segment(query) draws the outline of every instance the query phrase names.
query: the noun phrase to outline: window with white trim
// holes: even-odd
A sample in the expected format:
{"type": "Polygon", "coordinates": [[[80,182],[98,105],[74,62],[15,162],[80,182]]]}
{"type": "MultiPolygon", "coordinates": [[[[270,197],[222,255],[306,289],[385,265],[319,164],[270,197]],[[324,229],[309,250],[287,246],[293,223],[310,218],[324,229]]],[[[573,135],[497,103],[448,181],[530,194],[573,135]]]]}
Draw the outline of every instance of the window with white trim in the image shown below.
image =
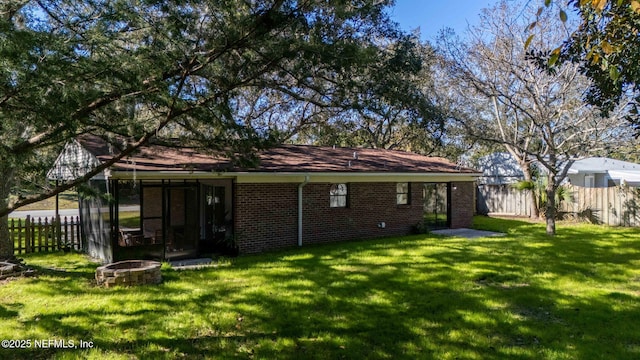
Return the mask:
{"type": "Polygon", "coordinates": [[[410,187],[408,182],[400,182],[402,183],[397,183],[396,190],[396,201],[397,205],[408,205],[410,202],[410,187]]]}
{"type": "Polygon", "coordinates": [[[329,198],[330,196],[330,207],[335,208],[343,208],[347,207],[347,203],[348,189],[347,184],[342,183],[338,184],[332,184],[330,187],[329,198]]]}
{"type": "Polygon", "coordinates": [[[594,188],[595,186],[595,176],[593,175],[585,175],[584,180],[584,184],[585,188],[594,188]]]}

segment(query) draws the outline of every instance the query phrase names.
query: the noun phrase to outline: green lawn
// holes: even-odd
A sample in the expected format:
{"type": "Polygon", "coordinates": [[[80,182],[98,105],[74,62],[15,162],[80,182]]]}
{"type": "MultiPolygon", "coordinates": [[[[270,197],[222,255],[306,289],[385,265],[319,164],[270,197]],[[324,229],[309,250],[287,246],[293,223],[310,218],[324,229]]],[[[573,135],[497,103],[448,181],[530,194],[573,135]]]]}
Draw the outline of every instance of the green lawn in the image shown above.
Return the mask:
{"type": "MultiPolygon", "coordinates": [[[[77,192],[73,191],[65,191],[59,195],[58,200],[58,205],[60,209],[77,209],[78,207],[77,192]]],[[[56,199],[55,196],[35,203],[33,203],[17,209],[22,211],[31,210],[44,210],[55,209],[56,199]]]]}
{"type": "Polygon", "coordinates": [[[545,237],[543,224],[478,217],[477,228],[508,232],[504,237],[468,240],[425,235],[319,246],[238,258],[208,269],[184,271],[163,270],[164,283],[158,286],[106,289],[92,285],[94,266],[81,255],[35,254],[24,258],[40,270],[41,276],[0,284],[0,339],[31,339],[31,349],[20,351],[0,348],[0,358],[23,357],[36,358],[154,359],[158,358],[279,359],[630,359],[640,359],[640,232],[636,229],[560,224],[556,238],[545,237]],[[94,349],[34,349],[33,339],[49,339],[93,341],[94,349]]]}

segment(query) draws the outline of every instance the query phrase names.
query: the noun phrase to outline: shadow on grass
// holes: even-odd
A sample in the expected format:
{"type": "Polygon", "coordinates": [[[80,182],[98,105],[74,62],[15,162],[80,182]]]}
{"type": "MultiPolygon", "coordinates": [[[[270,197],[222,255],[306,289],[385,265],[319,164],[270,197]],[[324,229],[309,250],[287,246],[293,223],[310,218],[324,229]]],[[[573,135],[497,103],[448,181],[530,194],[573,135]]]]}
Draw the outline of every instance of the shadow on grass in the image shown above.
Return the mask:
{"type": "Polygon", "coordinates": [[[505,233],[512,233],[522,231],[528,228],[536,228],[536,224],[530,221],[525,220],[498,218],[480,215],[476,215],[473,219],[472,227],[475,229],[505,233]]]}
{"type": "Polygon", "coordinates": [[[12,310],[8,309],[4,306],[0,306],[0,318],[11,318],[17,316],[19,314],[17,310],[12,310]]]}
{"type": "MultiPolygon", "coordinates": [[[[608,291],[595,283],[596,294],[582,294],[553,284],[558,281],[602,281],[614,270],[593,269],[591,274],[583,275],[578,271],[596,263],[607,264],[619,271],[639,258],[633,252],[620,259],[616,246],[588,245],[581,230],[567,231],[564,238],[537,238],[529,223],[515,224],[509,219],[508,230],[515,236],[474,241],[418,236],[317,246],[241,258],[225,267],[183,271],[163,271],[164,282],[158,286],[105,289],[89,286],[96,266],[84,263],[66,272],[42,267],[43,276],[33,281],[38,285],[24,288],[49,296],[50,300],[74,299],[78,304],[19,314],[29,299],[0,308],[1,318],[21,317],[18,326],[25,330],[60,338],[94,341],[94,352],[140,358],[311,358],[324,359],[347,358],[502,358],[525,359],[552,358],[636,358],[640,347],[637,337],[640,321],[637,298],[626,290],[608,291]]],[[[30,349],[18,354],[37,358],[78,355],[78,349],[30,349]]]]}

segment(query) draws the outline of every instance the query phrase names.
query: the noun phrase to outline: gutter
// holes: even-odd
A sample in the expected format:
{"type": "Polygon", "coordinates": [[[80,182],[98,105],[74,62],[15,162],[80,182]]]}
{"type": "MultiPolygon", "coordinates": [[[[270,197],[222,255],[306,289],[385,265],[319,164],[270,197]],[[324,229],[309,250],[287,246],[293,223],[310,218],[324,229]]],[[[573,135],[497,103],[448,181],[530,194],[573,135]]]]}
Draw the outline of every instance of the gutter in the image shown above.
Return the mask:
{"type": "MultiPolygon", "coordinates": [[[[135,175],[136,179],[143,180],[176,179],[207,179],[236,178],[244,182],[299,182],[302,176],[309,176],[309,173],[284,172],[205,172],[183,171],[142,171],[138,170],[135,175]]],[[[319,172],[313,174],[314,178],[314,182],[332,182],[329,179],[340,177],[342,181],[351,182],[391,182],[395,181],[428,182],[432,181],[439,182],[451,181],[450,179],[462,179],[462,181],[473,181],[477,178],[482,176],[482,173],[406,173],[364,172],[360,173],[356,172],[319,172]]],[[[115,179],[133,179],[133,171],[112,170],[110,175],[115,179]]]]}
{"type": "Polygon", "coordinates": [[[304,181],[298,185],[298,246],[301,247],[303,243],[303,190],[304,186],[308,183],[310,179],[309,175],[305,175],[304,181]]]}

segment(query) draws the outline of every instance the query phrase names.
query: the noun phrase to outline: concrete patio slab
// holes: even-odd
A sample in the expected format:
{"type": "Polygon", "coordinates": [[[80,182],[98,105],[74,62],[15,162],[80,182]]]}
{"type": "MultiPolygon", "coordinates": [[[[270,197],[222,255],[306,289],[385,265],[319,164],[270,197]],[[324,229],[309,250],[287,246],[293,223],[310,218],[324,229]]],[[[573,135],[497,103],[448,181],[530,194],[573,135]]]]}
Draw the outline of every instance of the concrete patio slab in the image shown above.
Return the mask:
{"type": "Polygon", "coordinates": [[[211,258],[200,258],[196,259],[190,259],[170,261],[171,267],[176,270],[197,269],[214,265],[211,258]]]}
{"type": "Polygon", "coordinates": [[[448,236],[452,236],[470,239],[477,238],[486,237],[490,237],[503,236],[506,234],[502,233],[479,230],[464,228],[457,229],[449,229],[435,230],[430,232],[438,235],[448,236]]]}

